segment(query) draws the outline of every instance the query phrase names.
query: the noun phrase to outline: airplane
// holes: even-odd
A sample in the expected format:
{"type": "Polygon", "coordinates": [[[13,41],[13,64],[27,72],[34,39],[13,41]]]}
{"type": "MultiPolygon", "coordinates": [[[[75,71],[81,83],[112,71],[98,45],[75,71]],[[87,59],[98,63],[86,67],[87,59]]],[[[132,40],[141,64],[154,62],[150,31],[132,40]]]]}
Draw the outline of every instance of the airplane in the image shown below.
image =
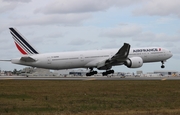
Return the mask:
{"type": "Polygon", "coordinates": [[[35,67],[48,69],[57,70],[63,69],[82,68],[86,68],[90,70],[86,75],[87,76],[91,76],[98,73],[98,72],[93,70],[95,67],[99,70],[105,70],[102,74],[103,76],[107,76],[109,74],[113,74],[115,70],[111,69],[113,66],[124,65],[128,67],[129,68],[139,68],[144,64],[142,63],[160,62],[162,63],[161,68],[164,68],[164,62],[168,59],[172,57],[172,52],[167,49],[160,47],[153,47],[135,48],[131,48],[130,44],[126,43],[119,49],[109,49],[101,50],[79,51],[60,52],[56,53],[40,53],[26,40],[24,36],[19,33],[15,28],[11,27],[12,28],[9,28],[17,48],[22,54],[22,56],[21,57],[9,60],[0,60],[1,61],[11,61],[12,63],[22,65],[35,67]]]}

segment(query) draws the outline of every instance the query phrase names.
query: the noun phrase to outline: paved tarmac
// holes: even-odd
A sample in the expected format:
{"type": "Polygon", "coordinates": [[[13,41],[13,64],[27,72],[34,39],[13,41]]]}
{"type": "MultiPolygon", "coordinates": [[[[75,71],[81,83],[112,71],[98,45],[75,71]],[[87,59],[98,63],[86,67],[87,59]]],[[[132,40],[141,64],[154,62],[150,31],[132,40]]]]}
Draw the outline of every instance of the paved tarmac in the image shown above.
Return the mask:
{"type": "Polygon", "coordinates": [[[180,77],[129,77],[121,78],[117,76],[109,77],[46,77],[48,76],[44,77],[32,77],[16,76],[0,76],[0,80],[82,80],[80,81],[85,80],[180,80],[180,77]]]}

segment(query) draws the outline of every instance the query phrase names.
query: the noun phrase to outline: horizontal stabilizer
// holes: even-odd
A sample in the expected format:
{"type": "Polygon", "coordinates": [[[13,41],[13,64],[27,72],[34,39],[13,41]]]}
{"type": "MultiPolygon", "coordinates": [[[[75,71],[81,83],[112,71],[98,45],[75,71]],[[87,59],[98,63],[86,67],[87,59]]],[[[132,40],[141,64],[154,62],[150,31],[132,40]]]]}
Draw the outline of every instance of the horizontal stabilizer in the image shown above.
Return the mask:
{"type": "Polygon", "coordinates": [[[0,60],[1,61],[12,61],[10,60],[0,60]]]}
{"type": "Polygon", "coordinates": [[[23,56],[23,58],[22,56],[20,60],[26,62],[35,62],[36,60],[29,56],[23,56]]]}

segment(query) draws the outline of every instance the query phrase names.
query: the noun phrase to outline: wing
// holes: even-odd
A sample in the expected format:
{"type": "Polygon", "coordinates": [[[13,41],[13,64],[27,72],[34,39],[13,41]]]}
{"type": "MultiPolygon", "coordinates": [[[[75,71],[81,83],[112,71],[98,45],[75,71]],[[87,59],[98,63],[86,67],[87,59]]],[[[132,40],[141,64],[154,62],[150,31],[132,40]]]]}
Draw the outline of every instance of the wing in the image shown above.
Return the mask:
{"type": "MultiPolygon", "coordinates": [[[[24,56],[20,58],[21,61],[28,62],[35,62],[36,60],[29,56],[24,56]]],[[[12,61],[10,60],[0,60],[1,61],[12,61]]]]}
{"type": "Polygon", "coordinates": [[[97,68],[101,70],[105,70],[109,69],[114,65],[119,65],[124,64],[125,60],[126,61],[129,54],[130,49],[130,45],[128,43],[124,43],[124,44],[119,50],[112,58],[105,60],[101,61],[103,62],[98,63],[97,68]]]}
{"type": "Polygon", "coordinates": [[[22,56],[20,60],[26,62],[33,62],[37,61],[33,58],[29,56],[23,56],[23,58],[22,56]]]}

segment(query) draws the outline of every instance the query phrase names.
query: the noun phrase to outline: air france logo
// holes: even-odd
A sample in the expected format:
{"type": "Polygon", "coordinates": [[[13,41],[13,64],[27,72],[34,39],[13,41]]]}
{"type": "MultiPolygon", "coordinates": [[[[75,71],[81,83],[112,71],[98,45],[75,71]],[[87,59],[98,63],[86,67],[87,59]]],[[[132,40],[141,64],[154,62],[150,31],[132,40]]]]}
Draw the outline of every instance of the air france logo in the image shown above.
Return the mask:
{"type": "Polygon", "coordinates": [[[150,49],[136,49],[132,51],[135,52],[152,52],[161,51],[161,48],[157,49],[158,48],[152,48],[150,49]]]}

